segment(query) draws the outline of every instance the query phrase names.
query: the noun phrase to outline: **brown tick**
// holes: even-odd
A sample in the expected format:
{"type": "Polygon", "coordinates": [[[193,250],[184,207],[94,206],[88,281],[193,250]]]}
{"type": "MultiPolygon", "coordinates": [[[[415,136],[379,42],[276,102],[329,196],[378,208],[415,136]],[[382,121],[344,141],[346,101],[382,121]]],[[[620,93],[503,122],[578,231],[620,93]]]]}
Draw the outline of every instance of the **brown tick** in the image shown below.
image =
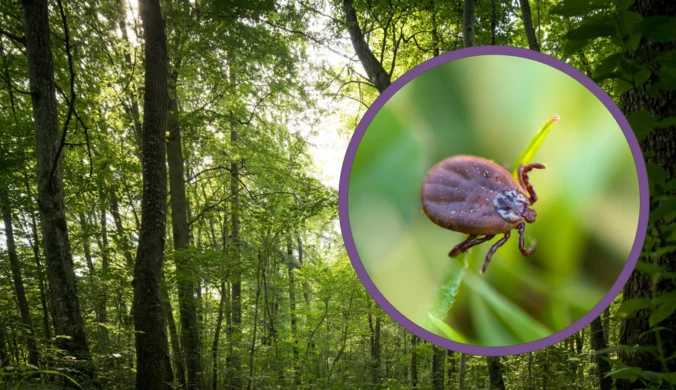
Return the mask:
{"type": "Polygon", "coordinates": [[[518,170],[519,183],[515,181],[508,170],[492,161],[472,156],[456,156],[443,160],[430,170],[424,180],[421,191],[421,201],[424,212],[432,222],[446,229],[468,234],[468,238],[450,250],[449,256],[454,257],[474,246],[490,240],[498,234],[505,234],[488,250],[482,270],[484,274],[493,255],[510,237],[510,231],[517,228],[519,235],[519,250],[525,256],[530,256],[535,248],[535,242],[526,250],[524,242],[525,223],[534,223],[537,213],[529,207],[537,201],[537,196],[529,181],[528,172],[535,168],[544,169],[546,165],[537,163],[521,165],[518,170]]]}

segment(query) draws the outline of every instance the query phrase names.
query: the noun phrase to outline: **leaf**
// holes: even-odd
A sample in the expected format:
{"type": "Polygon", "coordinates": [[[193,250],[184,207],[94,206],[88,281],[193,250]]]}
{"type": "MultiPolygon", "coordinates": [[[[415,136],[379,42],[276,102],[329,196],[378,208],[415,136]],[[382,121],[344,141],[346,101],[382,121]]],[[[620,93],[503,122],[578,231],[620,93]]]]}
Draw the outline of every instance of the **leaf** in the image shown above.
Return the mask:
{"type": "Polygon", "coordinates": [[[676,273],[669,272],[657,264],[644,262],[645,261],[639,261],[636,266],[636,270],[637,270],[651,276],[659,275],[665,277],[676,278],[676,273]]]}
{"type": "Polygon", "coordinates": [[[464,343],[467,343],[467,339],[459,333],[453,329],[453,328],[430,313],[427,313],[431,321],[443,334],[446,337],[453,341],[464,343]]]}
{"type": "Polygon", "coordinates": [[[516,177],[518,171],[518,167],[523,164],[529,164],[546,138],[551,129],[553,128],[554,124],[560,120],[559,116],[555,115],[546,120],[545,122],[534,135],[531,139],[528,145],[517,160],[513,168],[513,175],[516,177]]]}
{"type": "Polygon", "coordinates": [[[633,88],[633,84],[629,82],[625,81],[621,79],[616,80],[616,85],[613,91],[615,95],[620,95],[625,92],[633,88]]]}
{"type": "Polygon", "coordinates": [[[615,27],[610,19],[605,19],[594,18],[594,21],[590,20],[576,28],[571,30],[563,36],[564,38],[574,40],[584,40],[593,39],[601,37],[611,37],[615,32],[615,27]]]}
{"type": "Polygon", "coordinates": [[[639,27],[640,32],[654,41],[662,43],[667,43],[676,40],[676,18],[659,15],[645,18],[639,27]]]}
{"type": "Polygon", "coordinates": [[[670,198],[660,202],[659,206],[650,212],[649,219],[649,223],[654,223],[659,220],[663,218],[663,217],[676,211],[676,198],[670,198]]]}
{"type": "Polygon", "coordinates": [[[633,382],[637,380],[641,369],[637,367],[624,367],[626,368],[621,368],[617,370],[612,371],[606,374],[605,377],[611,377],[615,379],[627,379],[633,382]]]}
{"type": "Polygon", "coordinates": [[[568,39],[564,41],[563,50],[563,57],[569,57],[573,54],[581,50],[590,43],[588,39],[578,40],[568,39]]]}
{"type": "Polygon", "coordinates": [[[666,179],[666,172],[664,168],[658,165],[652,164],[646,164],[646,168],[648,176],[650,189],[651,193],[655,192],[657,186],[662,186],[666,179]]]}
{"type": "MultiPolygon", "coordinates": [[[[657,118],[653,116],[650,112],[646,110],[634,112],[627,117],[627,119],[637,137],[639,141],[645,138],[654,128],[658,120],[657,118]]],[[[619,82],[622,80],[618,80],[618,84],[619,82]]]]}
{"type": "Polygon", "coordinates": [[[633,75],[634,80],[634,87],[638,87],[642,85],[649,79],[652,74],[652,73],[649,68],[645,67],[644,67],[639,70],[633,75]]]}
{"type": "Polygon", "coordinates": [[[558,4],[552,8],[551,12],[565,17],[582,16],[588,15],[591,12],[597,10],[606,9],[608,6],[607,2],[603,0],[564,0],[563,2],[558,4]]]}
{"type": "Polygon", "coordinates": [[[623,319],[629,318],[631,316],[636,312],[640,310],[649,308],[652,306],[650,300],[643,298],[634,298],[636,299],[623,300],[616,314],[617,317],[623,319]]]}
{"type": "Polygon", "coordinates": [[[672,127],[676,126],[676,116],[671,116],[673,117],[668,117],[661,120],[655,125],[655,128],[661,128],[659,129],[665,128],[672,127]]]}
{"type": "Polygon", "coordinates": [[[611,73],[618,67],[623,54],[621,53],[616,53],[609,56],[602,60],[599,64],[594,70],[594,76],[595,82],[597,78],[604,76],[603,75],[611,73]]]}
{"type": "Polygon", "coordinates": [[[552,334],[554,332],[536,320],[518,306],[501,295],[490,285],[482,278],[471,272],[468,272],[465,277],[465,286],[469,288],[475,293],[481,295],[494,312],[510,329],[517,338],[523,343],[541,339],[552,334]]]}
{"type": "Polygon", "coordinates": [[[653,312],[649,318],[649,324],[651,328],[655,326],[672,315],[676,309],[676,302],[671,302],[660,305],[657,309],[653,312]]]}
{"type": "Polygon", "coordinates": [[[620,36],[623,40],[631,35],[635,32],[638,32],[638,29],[643,20],[642,16],[635,12],[626,10],[619,13],[619,19],[622,26],[618,25],[618,33],[624,36],[620,36]]]}

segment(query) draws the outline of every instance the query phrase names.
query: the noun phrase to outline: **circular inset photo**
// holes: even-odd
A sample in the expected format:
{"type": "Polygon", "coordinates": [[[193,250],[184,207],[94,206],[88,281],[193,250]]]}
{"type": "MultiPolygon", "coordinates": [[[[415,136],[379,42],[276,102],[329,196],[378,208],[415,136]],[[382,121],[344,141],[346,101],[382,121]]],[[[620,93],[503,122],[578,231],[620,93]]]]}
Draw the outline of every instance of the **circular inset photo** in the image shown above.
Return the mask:
{"type": "Polygon", "coordinates": [[[501,355],[531,351],[557,342],[584,327],[611,303],[633,270],[646,233],[648,205],[647,176],[638,143],[621,112],[601,89],[577,70],[551,57],[523,49],[500,47],[482,47],[451,52],[422,64],[398,80],[380,96],[362,120],[348,148],[340,183],[340,217],[346,248],[361,280],[383,309],[404,326],[425,339],[447,348],[472,354],[501,355]]]}

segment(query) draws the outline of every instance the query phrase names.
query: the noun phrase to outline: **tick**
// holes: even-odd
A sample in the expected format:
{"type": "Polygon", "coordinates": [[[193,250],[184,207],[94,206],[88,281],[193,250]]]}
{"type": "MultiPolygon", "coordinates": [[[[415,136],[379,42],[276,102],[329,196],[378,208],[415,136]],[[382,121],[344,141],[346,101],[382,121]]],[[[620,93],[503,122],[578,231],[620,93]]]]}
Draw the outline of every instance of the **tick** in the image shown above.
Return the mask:
{"type": "Polygon", "coordinates": [[[534,169],[544,169],[546,165],[537,163],[521,165],[518,170],[518,184],[508,170],[492,161],[472,156],[456,156],[441,161],[427,173],[421,188],[421,201],[424,212],[432,222],[446,229],[468,234],[468,238],[453,248],[449,253],[449,258],[465,252],[472,247],[490,240],[500,233],[504,235],[488,250],[482,270],[484,274],[493,255],[510,237],[511,230],[517,229],[519,236],[519,250],[525,256],[530,256],[535,248],[535,241],[528,250],[524,244],[525,223],[534,223],[536,216],[536,211],[530,208],[538,199],[535,191],[529,181],[528,172],[534,169]]]}

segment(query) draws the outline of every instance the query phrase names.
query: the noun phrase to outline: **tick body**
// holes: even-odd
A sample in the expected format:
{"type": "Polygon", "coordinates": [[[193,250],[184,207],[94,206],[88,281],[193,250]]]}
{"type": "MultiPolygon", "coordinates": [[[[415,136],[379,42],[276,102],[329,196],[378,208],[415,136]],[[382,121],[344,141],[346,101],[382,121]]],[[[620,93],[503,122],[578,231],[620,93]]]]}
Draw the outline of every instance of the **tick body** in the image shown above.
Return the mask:
{"type": "Polygon", "coordinates": [[[519,166],[519,183],[514,179],[508,170],[492,161],[472,156],[456,156],[443,160],[430,170],[424,180],[421,191],[421,201],[424,212],[432,222],[446,229],[468,234],[468,238],[450,251],[449,256],[454,257],[476,245],[488,241],[499,234],[505,235],[488,250],[482,272],[486,270],[493,254],[509,239],[511,230],[517,229],[519,236],[519,249],[524,256],[530,256],[535,248],[535,243],[526,250],[524,243],[525,224],[535,222],[536,212],[529,207],[537,201],[537,196],[529,181],[528,172],[534,169],[544,169],[545,165],[537,163],[519,166]]]}

